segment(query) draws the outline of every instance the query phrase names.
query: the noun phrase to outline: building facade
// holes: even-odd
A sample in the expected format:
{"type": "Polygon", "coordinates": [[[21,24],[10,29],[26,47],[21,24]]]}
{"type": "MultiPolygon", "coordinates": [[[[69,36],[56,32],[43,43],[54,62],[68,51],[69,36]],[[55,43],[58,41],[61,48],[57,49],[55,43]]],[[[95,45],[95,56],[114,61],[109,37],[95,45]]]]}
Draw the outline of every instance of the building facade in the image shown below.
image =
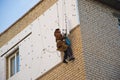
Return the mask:
{"type": "MultiPolygon", "coordinates": [[[[78,0],[79,7],[80,25],[82,38],[83,52],[85,62],[86,78],[88,80],[118,80],[120,79],[119,75],[120,75],[119,71],[120,69],[119,67],[120,63],[120,58],[119,60],[120,54],[119,55],[120,51],[119,49],[120,47],[120,31],[118,27],[118,19],[119,17],[112,14],[114,13],[118,14],[120,12],[118,12],[119,10],[114,9],[113,5],[112,7],[111,7],[105,4],[99,2],[99,0],[83,0],[78,0]]],[[[100,0],[101,1],[114,1],[112,0],[100,0]]],[[[118,0],[113,0],[116,1],[118,0]]]]}
{"type": "MultiPolygon", "coordinates": [[[[16,22],[4,32],[1,34],[0,39],[1,43],[0,44],[1,45],[0,52],[0,65],[1,63],[0,70],[0,76],[1,80],[32,80],[41,79],[41,77],[48,73],[51,70],[57,68],[56,66],[66,66],[65,64],[61,64],[62,61],[61,56],[62,56],[60,52],[56,50],[56,43],[54,35],[54,31],[56,28],[60,28],[62,32],[66,32],[65,31],[66,28],[69,34],[70,30],[72,34],[76,34],[76,30],[78,30],[78,36],[72,36],[75,43],[78,41],[78,44],[80,44],[80,46],[74,48],[77,50],[81,49],[80,36],[79,37],[80,31],[80,25],[79,21],[78,12],[77,0],[58,0],[60,1],[54,0],[43,0],[45,1],[41,1],[26,14],[16,22]]],[[[84,76],[84,65],[79,67],[77,64],[78,68],[76,70],[81,69],[79,70],[83,70],[83,72],[81,74],[84,76]]],[[[82,57],[81,58],[79,64],[82,63],[81,65],[83,64],[82,57]]],[[[78,55],[81,55],[81,53],[79,52],[80,54],[78,55]]],[[[66,71],[69,71],[70,67],[69,69],[66,71]]],[[[49,78],[47,77],[47,79],[51,79],[49,78]]],[[[64,77],[60,77],[63,78],[64,80],[64,77]]]]}
{"type": "Polygon", "coordinates": [[[116,10],[97,1],[93,0],[41,0],[40,2],[21,18],[17,21],[4,32],[0,35],[0,80],[118,80],[120,79],[119,75],[120,59],[119,60],[120,54],[120,50],[119,52],[120,45],[120,41],[119,43],[120,38],[119,36],[120,34],[118,22],[118,17],[116,17],[111,13],[120,13],[116,10]],[[67,64],[63,64],[62,61],[63,54],[56,50],[56,44],[54,36],[54,31],[56,28],[60,28],[64,34],[66,28],[68,32],[70,40],[72,45],[71,45],[75,58],[76,58],[74,62],[70,62],[67,64]]]}

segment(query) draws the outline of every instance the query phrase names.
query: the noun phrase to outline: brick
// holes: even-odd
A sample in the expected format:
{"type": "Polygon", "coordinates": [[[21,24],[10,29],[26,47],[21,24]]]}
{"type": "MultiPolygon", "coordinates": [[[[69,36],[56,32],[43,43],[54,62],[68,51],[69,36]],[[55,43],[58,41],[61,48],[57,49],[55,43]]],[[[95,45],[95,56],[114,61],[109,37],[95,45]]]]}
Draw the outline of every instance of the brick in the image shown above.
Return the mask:
{"type": "Polygon", "coordinates": [[[80,24],[82,38],[83,52],[85,62],[86,78],[88,80],[119,80],[120,78],[120,77],[116,75],[120,75],[119,74],[118,70],[119,71],[118,67],[120,63],[119,64],[120,59],[119,58],[120,54],[116,54],[119,53],[120,53],[119,47],[120,49],[120,43],[116,40],[120,40],[119,33],[117,26],[118,26],[117,23],[118,23],[117,18],[112,15],[112,12],[119,12],[115,10],[95,0],[78,0],[79,8],[80,24]]]}
{"type": "Polygon", "coordinates": [[[81,39],[80,26],[78,26],[80,25],[76,26],[76,28],[72,30],[70,36],[69,36],[71,40],[72,44],[73,53],[76,59],[74,62],[70,62],[67,64],[62,63],[56,67],[52,69],[52,70],[48,72],[44,75],[41,77],[37,79],[40,80],[49,80],[47,79],[52,80],[85,80],[86,76],[85,75],[85,71],[84,60],[82,50],[82,43],[81,39]],[[73,38],[74,35],[74,40],[73,38]]]}

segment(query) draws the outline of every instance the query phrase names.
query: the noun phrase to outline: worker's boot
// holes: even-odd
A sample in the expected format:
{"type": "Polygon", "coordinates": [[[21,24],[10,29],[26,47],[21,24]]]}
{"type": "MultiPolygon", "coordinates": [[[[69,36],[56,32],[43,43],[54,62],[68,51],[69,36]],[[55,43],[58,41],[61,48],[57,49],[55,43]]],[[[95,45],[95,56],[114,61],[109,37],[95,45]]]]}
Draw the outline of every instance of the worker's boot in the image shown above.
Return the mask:
{"type": "Polygon", "coordinates": [[[68,60],[70,61],[74,61],[75,59],[76,58],[72,57],[68,60]]]}
{"type": "Polygon", "coordinates": [[[64,58],[63,63],[67,63],[66,64],[68,63],[64,58]]]}

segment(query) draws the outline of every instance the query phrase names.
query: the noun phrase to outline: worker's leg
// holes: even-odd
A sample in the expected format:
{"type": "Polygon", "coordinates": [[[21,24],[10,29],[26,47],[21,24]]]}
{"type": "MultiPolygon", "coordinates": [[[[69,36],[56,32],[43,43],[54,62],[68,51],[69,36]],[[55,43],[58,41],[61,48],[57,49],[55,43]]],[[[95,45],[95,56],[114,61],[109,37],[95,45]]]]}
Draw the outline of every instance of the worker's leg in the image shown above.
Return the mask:
{"type": "Polygon", "coordinates": [[[72,49],[69,45],[68,49],[69,53],[69,60],[72,61],[70,60],[75,60],[72,49]]]}
{"type": "Polygon", "coordinates": [[[64,50],[64,56],[63,63],[68,63],[66,60],[68,56],[68,48],[65,52],[64,50]]]}

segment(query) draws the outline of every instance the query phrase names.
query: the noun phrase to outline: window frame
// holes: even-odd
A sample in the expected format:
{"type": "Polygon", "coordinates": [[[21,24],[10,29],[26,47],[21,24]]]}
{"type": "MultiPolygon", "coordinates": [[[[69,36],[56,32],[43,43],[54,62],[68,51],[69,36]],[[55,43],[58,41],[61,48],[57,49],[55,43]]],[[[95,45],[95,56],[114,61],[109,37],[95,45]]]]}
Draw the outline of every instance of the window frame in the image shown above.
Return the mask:
{"type": "Polygon", "coordinates": [[[7,79],[15,75],[17,73],[20,71],[20,56],[19,56],[19,48],[16,49],[13,52],[11,52],[11,54],[7,56],[7,58],[6,57],[7,71],[6,72],[7,72],[7,79]],[[13,57],[15,57],[14,60],[15,61],[14,66],[15,67],[14,70],[15,71],[14,74],[11,74],[12,72],[11,71],[12,68],[11,68],[11,60],[13,57]],[[19,60],[17,65],[17,60],[19,60]],[[19,57],[17,57],[17,54],[19,57]],[[17,59],[18,58],[18,59],[17,59]]]}
{"type": "Polygon", "coordinates": [[[118,29],[120,32],[120,18],[118,18],[118,29]]]}

